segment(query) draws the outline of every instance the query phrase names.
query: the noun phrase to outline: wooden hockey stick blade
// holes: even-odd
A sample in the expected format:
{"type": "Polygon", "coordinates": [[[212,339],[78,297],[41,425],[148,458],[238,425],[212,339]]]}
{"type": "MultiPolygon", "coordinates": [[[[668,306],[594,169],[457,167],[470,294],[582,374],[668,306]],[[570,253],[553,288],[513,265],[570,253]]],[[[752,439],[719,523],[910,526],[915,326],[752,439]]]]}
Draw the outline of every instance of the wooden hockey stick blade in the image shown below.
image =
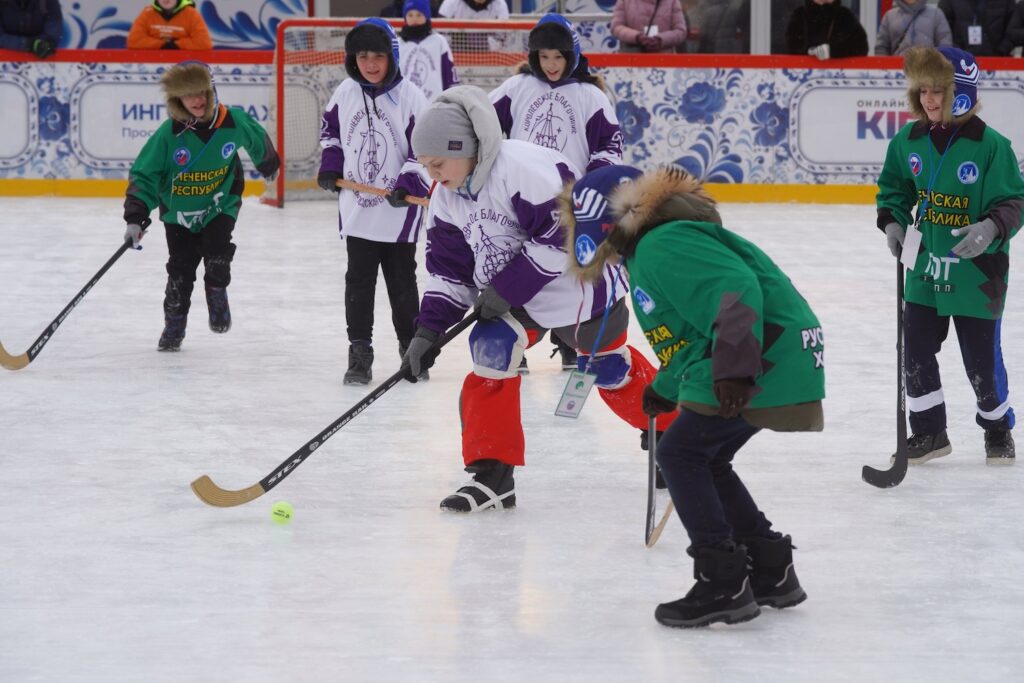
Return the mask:
{"type": "Polygon", "coordinates": [[[29,364],[30,360],[28,353],[23,353],[17,356],[13,356],[8,353],[0,342],[0,366],[9,370],[18,370],[24,368],[29,364]]]}
{"type": "MultiPolygon", "coordinates": [[[[203,475],[192,482],[191,487],[196,496],[203,502],[215,507],[233,507],[247,503],[259,497],[277,485],[300,465],[328,439],[405,378],[406,368],[402,367],[312,439],[308,441],[260,481],[246,488],[238,490],[224,489],[215,484],[209,476],[203,475]]],[[[480,318],[479,314],[474,311],[453,326],[433,343],[432,350],[437,352],[480,318]]]]}
{"type": "MultiPolygon", "coordinates": [[[[336,186],[340,188],[371,194],[384,197],[390,194],[390,191],[377,187],[343,179],[336,180],[336,186]]],[[[423,207],[429,206],[429,198],[420,197],[409,195],[404,198],[407,203],[423,207]]]]}
{"type": "Polygon", "coordinates": [[[674,510],[674,504],[671,500],[668,504],[662,517],[646,541],[646,547],[650,548],[654,546],[660,538],[663,531],[674,510]]]}
{"type": "Polygon", "coordinates": [[[229,490],[223,489],[213,482],[209,476],[203,475],[191,483],[192,490],[199,499],[212,506],[219,507],[234,507],[248,502],[263,495],[266,491],[259,483],[240,490],[229,490]]]}

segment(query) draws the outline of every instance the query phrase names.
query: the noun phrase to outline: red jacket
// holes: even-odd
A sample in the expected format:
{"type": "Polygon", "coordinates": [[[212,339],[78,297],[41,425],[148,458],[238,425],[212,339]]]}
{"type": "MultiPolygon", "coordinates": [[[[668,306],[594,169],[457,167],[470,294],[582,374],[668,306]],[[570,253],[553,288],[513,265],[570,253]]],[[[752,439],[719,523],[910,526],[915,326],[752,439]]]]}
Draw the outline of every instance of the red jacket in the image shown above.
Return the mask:
{"type": "Polygon", "coordinates": [[[152,4],[144,8],[133,24],[127,38],[127,49],[160,49],[169,40],[173,40],[179,49],[192,50],[212,50],[212,41],[204,21],[195,6],[189,3],[174,13],[169,20],[164,18],[163,13],[152,4]]]}

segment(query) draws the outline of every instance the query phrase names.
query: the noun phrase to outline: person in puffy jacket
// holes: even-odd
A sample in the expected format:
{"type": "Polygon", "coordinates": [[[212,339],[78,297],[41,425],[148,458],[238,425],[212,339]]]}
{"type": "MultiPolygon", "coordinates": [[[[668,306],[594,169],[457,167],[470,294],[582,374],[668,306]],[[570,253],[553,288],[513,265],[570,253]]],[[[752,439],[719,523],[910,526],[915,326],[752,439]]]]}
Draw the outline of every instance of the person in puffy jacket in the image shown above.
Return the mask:
{"type": "Polygon", "coordinates": [[[892,7],[883,17],[876,37],[875,56],[902,55],[912,46],[938,47],[952,47],[952,35],[946,16],[936,7],[928,5],[927,0],[895,0],[892,7]]]}
{"type": "Polygon", "coordinates": [[[134,22],[127,38],[126,45],[127,49],[165,49],[210,50],[213,46],[207,27],[193,0],[153,0],[139,15],[134,22]]]}
{"type": "Polygon", "coordinates": [[[687,26],[679,0],[617,0],[613,10],[611,25],[612,34],[620,41],[620,50],[624,52],[672,52],[687,39],[687,26]]]}
{"type": "Polygon", "coordinates": [[[61,39],[63,29],[61,8],[58,0],[10,0],[0,3],[0,49],[31,52],[41,59],[45,59],[54,53],[61,39]]]}

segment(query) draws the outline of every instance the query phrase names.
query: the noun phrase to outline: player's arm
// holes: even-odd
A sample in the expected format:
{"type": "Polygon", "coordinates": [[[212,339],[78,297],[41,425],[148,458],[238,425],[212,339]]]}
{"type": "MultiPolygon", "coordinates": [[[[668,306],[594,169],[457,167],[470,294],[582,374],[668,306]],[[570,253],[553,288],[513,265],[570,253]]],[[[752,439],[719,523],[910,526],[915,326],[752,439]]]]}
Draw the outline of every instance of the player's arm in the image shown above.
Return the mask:
{"type": "Polygon", "coordinates": [[[425,263],[428,277],[417,320],[417,324],[438,333],[442,333],[462,318],[475,301],[478,293],[473,276],[475,259],[472,249],[457,226],[447,220],[442,206],[436,209],[428,232],[425,263]]]}
{"type": "Polygon", "coordinates": [[[598,91],[594,93],[597,107],[586,123],[586,135],[588,147],[590,154],[586,171],[588,172],[607,165],[622,164],[622,136],[617,118],[607,97],[598,91]]]}

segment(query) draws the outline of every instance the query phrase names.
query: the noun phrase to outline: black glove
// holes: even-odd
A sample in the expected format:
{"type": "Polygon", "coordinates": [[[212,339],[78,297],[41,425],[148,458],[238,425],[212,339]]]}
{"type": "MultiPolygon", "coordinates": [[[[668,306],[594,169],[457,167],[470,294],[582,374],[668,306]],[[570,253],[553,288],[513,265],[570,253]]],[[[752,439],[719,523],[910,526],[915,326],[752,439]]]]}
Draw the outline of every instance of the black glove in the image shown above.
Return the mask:
{"type": "Polygon", "coordinates": [[[339,194],[341,189],[336,184],[341,177],[341,175],[332,171],[326,171],[318,174],[317,178],[317,182],[321,189],[328,191],[332,191],[339,194]]]}
{"type": "Polygon", "coordinates": [[[162,45],[160,49],[168,50],[176,50],[180,49],[178,45],[172,40],[166,40],[162,45]]]}
{"type": "Polygon", "coordinates": [[[495,290],[492,284],[483,290],[476,302],[474,308],[482,319],[491,319],[500,317],[506,313],[511,309],[511,304],[495,290]]]}
{"type": "Polygon", "coordinates": [[[401,367],[404,372],[404,379],[415,384],[419,375],[433,366],[434,362],[440,351],[439,349],[434,349],[433,346],[440,334],[432,330],[419,326],[403,357],[401,367]]]}
{"type": "Polygon", "coordinates": [[[55,52],[55,46],[48,40],[41,38],[36,38],[31,45],[31,52],[41,59],[45,59],[55,52]]]}
{"type": "Polygon", "coordinates": [[[713,391],[720,404],[719,415],[725,418],[736,418],[749,401],[753,392],[754,384],[750,378],[734,378],[732,379],[723,379],[715,381],[713,385],[713,391]]]}
{"type": "Polygon", "coordinates": [[[406,199],[410,192],[405,188],[399,187],[387,194],[385,198],[390,205],[395,208],[406,208],[410,206],[406,199]]]}
{"type": "Polygon", "coordinates": [[[655,417],[660,414],[675,411],[677,408],[676,402],[666,399],[655,391],[652,384],[647,384],[643,390],[641,406],[644,413],[650,417],[655,417]]]}

